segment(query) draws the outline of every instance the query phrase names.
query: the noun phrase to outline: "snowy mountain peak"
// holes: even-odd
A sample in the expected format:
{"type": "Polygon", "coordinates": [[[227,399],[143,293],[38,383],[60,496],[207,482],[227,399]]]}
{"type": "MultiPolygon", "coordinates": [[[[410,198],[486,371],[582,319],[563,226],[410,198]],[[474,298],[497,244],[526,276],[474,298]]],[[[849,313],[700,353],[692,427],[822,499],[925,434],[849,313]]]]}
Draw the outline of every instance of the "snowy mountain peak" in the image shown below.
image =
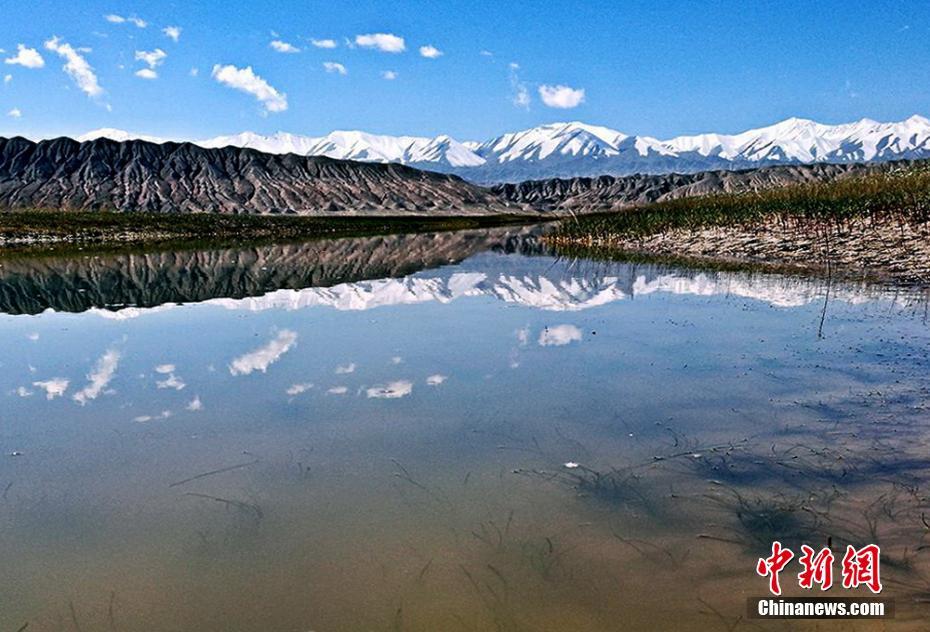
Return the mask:
{"type": "MultiPolygon", "coordinates": [[[[704,171],[715,169],[738,169],[770,165],[821,162],[860,162],[880,160],[930,158],[930,120],[917,114],[900,122],[883,123],[867,118],[840,125],[825,125],[809,119],[794,117],[766,126],[734,134],[706,133],[661,140],[646,136],[632,136],[610,128],[576,121],[551,123],[481,141],[460,142],[446,134],[430,137],[378,135],[356,130],[338,130],[320,138],[280,132],[267,136],[248,132],[193,142],[205,147],[241,146],[271,153],[292,153],[362,161],[403,163],[424,169],[454,173],[479,182],[514,181],[560,177],[704,171]]],[[[162,143],[167,139],[105,127],[80,136],[78,141],[104,137],[119,140],[139,139],[162,143]]]]}
{"type": "Polygon", "coordinates": [[[356,130],[336,130],[323,137],[313,137],[296,135],[279,132],[270,136],[263,136],[249,132],[200,141],[200,145],[207,147],[234,145],[253,148],[270,153],[293,153],[308,155],[324,156],[337,159],[376,162],[395,162],[442,170],[482,165],[484,161],[470,150],[448,136],[443,135],[433,139],[426,137],[378,135],[356,130]]]}
{"type": "Polygon", "coordinates": [[[165,142],[169,142],[169,139],[143,134],[137,134],[124,130],[113,128],[99,128],[78,136],[75,140],[82,142],[90,141],[105,138],[119,142],[124,142],[130,140],[141,140],[160,144],[165,142]]]}

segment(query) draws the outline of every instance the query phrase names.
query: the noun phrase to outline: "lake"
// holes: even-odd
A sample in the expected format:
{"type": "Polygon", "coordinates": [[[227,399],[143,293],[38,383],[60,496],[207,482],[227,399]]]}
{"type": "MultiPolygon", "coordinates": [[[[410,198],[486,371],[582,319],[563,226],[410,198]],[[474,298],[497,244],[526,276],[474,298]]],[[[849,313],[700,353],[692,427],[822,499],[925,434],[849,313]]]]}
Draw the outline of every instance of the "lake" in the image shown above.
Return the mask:
{"type": "MultiPolygon", "coordinates": [[[[923,291],[753,272],[702,270],[652,263],[559,258],[539,245],[532,230],[504,229],[179,251],[14,255],[0,257],[0,630],[267,630],[324,631],[546,630],[923,629],[930,610],[930,500],[926,497],[930,451],[927,299],[923,291]],[[883,594],[897,603],[894,620],[849,622],[747,621],[747,598],[766,596],[768,584],[754,569],[776,538],[787,546],[832,546],[839,560],[846,545],[882,544],[883,594]]],[[[781,575],[786,594],[801,595],[793,565],[781,575]]],[[[833,588],[830,596],[871,596],[869,590],[833,588]]]]}

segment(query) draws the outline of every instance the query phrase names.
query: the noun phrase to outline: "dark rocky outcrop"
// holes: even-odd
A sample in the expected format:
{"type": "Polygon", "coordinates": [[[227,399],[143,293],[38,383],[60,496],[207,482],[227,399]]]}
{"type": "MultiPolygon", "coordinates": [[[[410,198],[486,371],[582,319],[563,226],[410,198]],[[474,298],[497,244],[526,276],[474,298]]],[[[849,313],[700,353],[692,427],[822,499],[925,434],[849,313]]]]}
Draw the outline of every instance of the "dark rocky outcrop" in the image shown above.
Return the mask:
{"type": "Polygon", "coordinates": [[[24,138],[0,139],[0,208],[48,208],[70,210],[105,210],[179,213],[248,213],[252,214],[349,215],[454,215],[526,212],[520,205],[505,205],[485,189],[451,175],[433,173],[399,165],[355,162],[290,154],[280,155],[233,147],[207,149],[188,143],[116,142],[105,138],[81,143],[64,137],[35,143],[24,138]]]}
{"type": "Polygon", "coordinates": [[[645,175],[585,177],[528,181],[516,184],[502,184],[492,187],[492,191],[506,202],[531,205],[542,211],[580,213],[619,210],[626,208],[669,199],[724,193],[755,191],[808,182],[824,182],[889,168],[897,163],[877,164],[825,164],[781,166],[737,171],[710,171],[686,174],[645,175]]]}

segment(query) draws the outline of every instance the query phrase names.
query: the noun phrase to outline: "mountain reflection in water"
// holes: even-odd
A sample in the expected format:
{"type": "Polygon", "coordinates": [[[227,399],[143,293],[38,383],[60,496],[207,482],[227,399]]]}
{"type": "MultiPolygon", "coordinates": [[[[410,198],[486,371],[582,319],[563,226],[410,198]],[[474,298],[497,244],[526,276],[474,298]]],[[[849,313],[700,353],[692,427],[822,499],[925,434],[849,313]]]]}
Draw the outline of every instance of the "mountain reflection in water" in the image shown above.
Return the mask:
{"type": "MultiPolygon", "coordinates": [[[[580,310],[656,292],[703,295],[727,294],[761,300],[780,307],[798,307],[824,296],[828,282],[815,276],[807,278],[743,272],[710,272],[657,264],[598,263],[587,261],[522,260],[516,268],[505,257],[452,266],[484,251],[501,254],[548,255],[532,229],[516,230],[500,229],[326,240],[303,243],[206,250],[189,250],[134,254],[0,258],[0,314],[37,314],[44,311],[79,312],[96,309],[113,312],[115,317],[134,317],[149,308],[172,304],[210,302],[241,309],[294,309],[319,305],[360,310],[381,306],[431,301],[446,302],[465,296],[490,296],[506,302],[555,311],[580,310]],[[490,272],[484,266],[490,262],[496,269],[490,272]]],[[[860,302],[892,294],[905,303],[920,299],[920,292],[894,292],[864,284],[832,283],[829,291],[834,300],[860,302]]]]}
{"type": "MultiPolygon", "coordinates": [[[[886,596],[897,599],[896,619],[856,629],[921,629],[927,617],[930,456],[930,336],[922,293],[811,278],[560,258],[540,247],[532,230],[498,230],[338,240],[214,250],[0,259],[0,546],[0,630],[265,630],[524,631],[741,629],[748,597],[766,594],[754,565],[777,538],[790,547],[881,543],[886,596]]],[[[823,630],[812,622],[771,622],[765,630],[823,630]]]]}

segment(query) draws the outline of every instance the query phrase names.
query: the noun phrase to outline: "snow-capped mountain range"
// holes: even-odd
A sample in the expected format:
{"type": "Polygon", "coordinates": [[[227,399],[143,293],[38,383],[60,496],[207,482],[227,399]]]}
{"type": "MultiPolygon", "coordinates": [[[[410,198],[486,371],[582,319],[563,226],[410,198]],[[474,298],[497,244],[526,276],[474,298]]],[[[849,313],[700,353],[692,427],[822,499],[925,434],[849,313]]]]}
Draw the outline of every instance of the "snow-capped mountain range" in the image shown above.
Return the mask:
{"type": "MultiPolygon", "coordinates": [[[[554,123],[507,134],[485,141],[460,142],[448,136],[427,137],[378,135],[357,131],[335,131],[321,138],[279,132],[268,137],[250,132],[191,141],[205,147],[239,146],[271,153],[292,153],[371,162],[395,162],[429,170],[453,173],[475,182],[509,182],[557,177],[705,171],[715,169],[736,169],[783,164],[822,162],[863,162],[902,159],[930,158],[930,119],[916,115],[900,122],[882,123],[869,119],[841,125],[827,125],[794,117],[776,124],[731,135],[711,133],[661,140],[646,136],[631,136],[609,128],[576,122],[554,123]]],[[[108,128],[95,130],[77,138],[82,141],[105,137],[120,141],[138,139],[161,143],[170,140],[108,128]]]]}
{"type": "MultiPolygon", "coordinates": [[[[252,312],[271,310],[291,311],[318,308],[330,308],[342,311],[359,311],[432,302],[443,304],[470,298],[485,297],[522,307],[551,312],[579,312],[617,302],[659,293],[700,296],[722,295],[756,300],[778,308],[798,308],[822,299],[824,287],[814,280],[801,280],[791,277],[765,276],[754,277],[739,273],[701,273],[693,275],[647,269],[637,274],[599,274],[587,277],[525,271],[491,273],[479,270],[464,272],[423,272],[400,278],[392,278],[337,284],[333,286],[275,290],[259,296],[240,298],[214,298],[205,300],[201,304],[252,312]]],[[[851,285],[838,287],[831,294],[833,300],[854,304],[882,300],[894,305],[906,305],[909,296],[851,285]]],[[[90,308],[90,312],[111,320],[127,320],[176,308],[178,304],[166,303],[153,307],[125,307],[118,309],[90,308]]],[[[621,264],[618,271],[631,272],[621,264]]]]}

